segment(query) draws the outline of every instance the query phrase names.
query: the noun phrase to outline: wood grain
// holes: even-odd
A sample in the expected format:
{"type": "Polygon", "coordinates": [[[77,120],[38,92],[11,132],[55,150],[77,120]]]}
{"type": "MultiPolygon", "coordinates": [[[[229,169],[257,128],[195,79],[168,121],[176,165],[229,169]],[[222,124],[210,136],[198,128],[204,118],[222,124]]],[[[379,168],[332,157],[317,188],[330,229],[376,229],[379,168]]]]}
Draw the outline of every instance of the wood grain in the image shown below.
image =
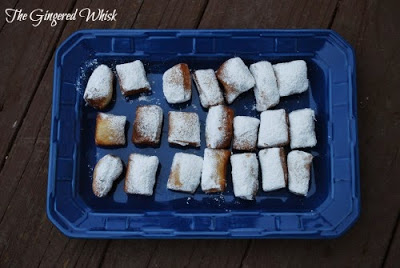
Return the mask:
{"type": "MultiPolygon", "coordinates": [[[[45,199],[47,187],[47,177],[48,155],[51,109],[52,81],[54,58],[45,67],[44,75],[37,88],[17,136],[12,146],[7,160],[0,174],[0,266],[36,266],[40,264],[52,266],[61,262],[65,264],[74,263],[101,263],[106,243],[99,241],[87,243],[83,240],[71,240],[62,235],[47,219],[45,208],[45,199]],[[85,258],[89,254],[93,255],[91,259],[85,258]]],[[[74,7],[80,8],[87,7],[96,8],[100,6],[104,8],[117,8],[124,19],[120,19],[114,27],[123,28],[132,25],[135,13],[139,8],[141,1],[131,2],[132,1],[120,2],[115,6],[109,1],[78,1],[74,7]]],[[[59,40],[63,40],[79,28],[82,19],[67,24],[59,40]]],[[[102,28],[110,26],[105,22],[85,22],[85,28],[102,28]]],[[[54,54],[54,50],[50,54],[54,54]]],[[[41,55],[32,56],[37,57],[41,55]]]]}
{"type": "Polygon", "coordinates": [[[267,263],[273,267],[294,265],[311,266],[320,263],[328,264],[332,267],[345,266],[376,267],[382,264],[399,210],[400,169],[398,164],[399,160],[399,142],[392,143],[387,141],[395,141],[400,134],[400,124],[399,111],[400,92],[392,89],[400,87],[400,76],[396,75],[400,62],[400,56],[393,51],[400,45],[400,36],[396,26],[400,23],[397,15],[398,1],[343,1],[338,8],[336,17],[333,23],[333,29],[337,31],[353,45],[356,51],[357,59],[359,130],[360,151],[362,212],[360,218],[354,227],[340,239],[324,241],[301,241],[284,240],[280,241],[256,241],[250,249],[248,256],[244,262],[244,267],[252,267],[262,263],[267,263]],[[281,257],[283,251],[290,252],[290,258],[281,257]]]}
{"type": "MultiPolygon", "coordinates": [[[[3,166],[6,156],[26,114],[34,94],[55,49],[62,30],[65,24],[65,21],[54,27],[46,26],[34,28],[29,21],[26,22],[17,22],[10,24],[5,24],[0,33],[0,51],[2,51],[2,63],[0,66],[0,130],[0,171],[3,166]]],[[[45,6],[52,10],[60,12],[66,12],[72,9],[72,2],[65,2],[59,3],[50,0],[38,1],[22,0],[17,3],[16,8],[21,8],[29,12],[41,5],[45,6]]]]}
{"type": "Polygon", "coordinates": [[[98,1],[82,0],[62,4],[47,0],[41,1],[10,1],[3,4],[32,9],[41,6],[45,9],[59,11],[85,7],[118,9],[117,22],[112,24],[105,22],[67,22],[54,28],[44,27],[33,28],[29,23],[0,25],[0,47],[3,61],[0,67],[0,171],[0,267],[7,267],[101,266],[176,267],[182,266],[197,267],[220,267],[311,266],[320,265],[336,267],[340,266],[358,266],[375,267],[383,264],[388,267],[398,267],[399,236],[398,217],[400,210],[399,159],[400,113],[400,77],[397,73],[400,68],[400,56],[396,51],[400,44],[399,19],[398,14],[399,2],[392,0],[312,1],[229,1],[225,0],[193,1],[98,1]],[[362,205],[362,212],[359,223],[340,239],[330,240],[132,240],[109,241],[103,240],[78,240],[66,238],[47,220],[45,210],[53,65],[53,53],[58,44],[76,30],[82,28],[313,28],[325,28],[330,26],[348,40],[356,49],[358,83],[362,205]]]}
{"type": "Polygon", "coordinates": [[[385,258],[383,267],[397,267],[400,263],[400,254],[399,256],[400,248],[400,212],[397,220],[397,224],[394,229],[393,236],[386,255],[386,260],[385,258]]]}

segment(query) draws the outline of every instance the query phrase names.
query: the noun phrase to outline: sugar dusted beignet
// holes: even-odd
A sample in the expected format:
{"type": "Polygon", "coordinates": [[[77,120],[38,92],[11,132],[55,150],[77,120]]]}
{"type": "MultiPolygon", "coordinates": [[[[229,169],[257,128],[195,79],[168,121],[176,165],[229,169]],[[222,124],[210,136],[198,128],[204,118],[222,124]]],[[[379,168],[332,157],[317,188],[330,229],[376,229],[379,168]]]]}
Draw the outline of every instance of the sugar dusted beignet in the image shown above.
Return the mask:
{"type": "Polygon", "coordinates": [[[233,122],[233,133],[234,131],[233,140],[233,149],[238,150],[248,151],[252,151],[256,150],[257,146],[257,141],[258,131],[260,120],[257,118],[246,116],[235,116],[233,122]]]}
{"type": "Polygon", "coordinates": [[[215,74],[214,70],[210,69],[204,70],[198,70],[193,73],[193,79],[195,82],[197,89],[199,93],[201,104],[204,108],[208,108],[215,105],[224,104],[224,99],[215,74]]]}
{"type": "Polygon", "coordinates": [[[187,64],[180,63],[167,70],[163,75],[163,92],[166,99],[168,103],[172,104],[181,103],[188,101],[191,97],[191,80],[189,68],[187,64]]]}
{"type": "Polygon", "coordinates": [[[289,142],[288,125],[288,121],[286,112],[283,108],[278,110],[269,110],[262,112],[260,117],[261,121],[259,130],[258,141],[258,147],[260,148],[277,147],[287,145],[289,142]]]}
{"type": "Polygon", "coordinates": [[[125,145],[126,141],[125,136],[125,132],[126,116],[121,116],[110,114],[102,113],[98,113],[96,118],[95,141],[96,145],[103,146],[118,146],[125,145]]]}
{"type": "Polygon", "coordinates": [[[170,143],[179,145],[184,146],[191,145],[189,146],[200,147],[200,123],[198,115],[196,113],[188,112],[181,112],[169,111],[169,119],[168,142],[170,143]]]}
{"type": "Polygon", "coordinates": [[[308,89],[309,83],[307,76],[307,66],[305,60],[297,60],[289,62],[281,63],[273,65],[274,70],[277,81],[280,96],[287,96],[295,94],[304,92],[308,89]]]}
{"type": "Polygon", "coordinates": [[[278,104],[280,99],[280,96],[276,79],[271,63],[267,61],[261,61],[250,65],[249,69],[253,76],[255,80],[254,93],[256,101],[256,110],[260,112],[264,111],[278,104]]]}
{"type": "Polygon", "coordinates": [[[303,109],[294,111],[289,114],[290,132],[290,145],[292,149],[298,148],[313,147],[317,144],[316,136],[315,131],[315,114],[313,110],[307,108],[303,109]]]}
{"type": "Polygon", "coordinates": [[[216,75],[218,79],[222,84],[224,88],[225,92],[225,98],[228,104],[230,104],[241,94],[249,90],[254,87],[255,81],[248,68],[240,57],[236,57],[228,60],[223,63],[217,71],[216,75]]]}
{"type": "Polygon", "coordinates": [[[201,174],[203,165],[203,158],[199,156],[193,154],[181,153],[175,153],[173,160],[171,170],[167,184],[167,188],[172,190],[193,193],[195,192],[200,183],[201,174]]]}
{"type": "Polygon", "coordinates": [[[93,193],[98,197],[103,197],[108,194],[108,193],[112,187],[113,183],[121,174],[123,170],[123,165],[121,160],[119,157],[109,154],[107,154],[100,159],[96,165],[94,169],[92,185],[93,193]]]}
{"type": "Polygon", "coordinates": [[[110,102],[112,98],[113,92],[113,72],[108,66],[104,65],[99,65],[93,72],[89,78],[84,94],[84,98],[87,103],[94,108],[101,110],[105,108],[110,102]]]}
{"type": "Polygon", "coordinates": [[[214,106],[209,109],[206,120],[206,129],[205,131],[207,147],[221,149],[229,147],[231,142],[233,131],[233,122],[234,112],[232,109],[222,105],[217,105],[219,106],[214,106]]]}
{"type": "Polygon", "coordinates": [[[160,106],[154,105],[146,105],[142,106],[138,106],[136,110],[136,117],[133,126],[132,142],[136,144],[156,146],[160,143],[161,129],[162,131],[163,112],[160,106]]]}
{"type": "Polygon", "coordinates": [[[222,192],[225,190],[226,184],[226,170],[230,155],[231,154],[229,150],[219,149],[212,149],[206,148],[204,151],[204,156],[202,173],[201,180],[201,187],[203,191],[207,193],[222,192]]]}
{"type": "Polygon", "coordinates": [[[235,154],[230,157],[232,169],[232,178],[234,193],[235,196],[246,200],[253,200],[259,188],[258,173],[259,170],[258,161],[255,153],[245,153],[241,154],[235,154]]]}
{"type": "Polygon", "coordinates": [[[262,175],[262,186],[263,190],[267,192],[283,188],[285,188],[287,184],[287,169],[286,158],[285,153],[283,148],[271,148],[267,149],[259,150],[259,159],[261,167],[262,175]]]}
{"type": "Polygon", "coordinates": [[[147,92],[151,90],[150,84],[147,79],[145,70],[143,64],[139,59],[135,61],[123,64],[116,65],[116,69],[120,86],[121,91],[124,96],[128,96],[133,95],[144,92],[147,92]]]}
{"type": "Polygon", "coordinates": [[[150,196],[153,194],[153,190],[156,180],[156,173],[158,168],[159,162],[158,157],[154,156],[150,156],[139,154],[132,154],[129,156],[129,160],[126,175],[124,189],[126,193],[131,194],[137,194],[150,196]]]}
{"type": "Polygon", "coordinates": [[[289,153],[287,157],[288,173],[288,187],[291,192],[300,195],[306,196],[309,190],[310,172],[313,156],[309,153],[304,152],[302,151],[294,150],[289,153]]]}

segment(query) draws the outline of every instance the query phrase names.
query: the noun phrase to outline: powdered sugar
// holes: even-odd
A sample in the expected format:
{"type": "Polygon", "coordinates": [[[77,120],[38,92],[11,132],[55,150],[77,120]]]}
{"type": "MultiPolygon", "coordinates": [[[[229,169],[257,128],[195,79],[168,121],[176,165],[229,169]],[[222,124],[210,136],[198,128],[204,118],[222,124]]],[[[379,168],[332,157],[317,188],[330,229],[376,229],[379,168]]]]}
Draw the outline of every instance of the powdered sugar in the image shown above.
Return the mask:
{"type": "Polygon", "coordinates": [[[306,196],[308,192],[309,187],[310,175],[310,169],[312,161],[312,155],[308,153],[301,151],[294,150],[289,153],[287,158],[288,170],[288,187],[290,191],[297,194],[306,196]]]}
{"type": "Polygon", "coordinates": [[[271,147],[282,146],[288,144],[289,140],[288,128],[287,121],[287,117],[286,113],[284,109],[280,109],[278,110],[269,110],[262,112],[260,116],[261,120],[258,139],[258,147],[262,148],[271,147]]]}
{"type": "Polygon", "coordinates": [[[108,66],[104,65],[99,65],[93,72],[89,78],[84,94],[84,98],[86,101],[93,100],[98,100],[110,97],[111,100],[113,86],[112,88],[113,80],[113,72],[108,66]]]}
{"type": "Polygon", "coordinates": [[[225,90],[225,95],[226,101],[230,104],[242,93],[247,91],[255,85],[255,81],[249,70],[240,57],[236,57],[230,59],[223,63],[223,64],[217,72],[217,76],[218,78],[224,86],[225,90]]]}
{"type": "Polygon", "coordinates": [[[258,190],[259,185],[258,178],[258,174],[259,168],[257,159],[256,154],[252,153],[244,153],[242,154],[235,154],[230,157],[232,168],[232,178],[234,193],[236,197],[248,200],[253,200],[258,190]]]}
{"type": "Polygon", "coordinates": [[[177,64],[171,68],[166,71],[163,75],[163,92],[168,103],[182,103],[188,101],[191,97],[191,82],[189,69],[186,64],[177,64]]]}
{"type": "Polygon", "coordinates": [[[210,149],[206,148],[204,151],[204,157],[202,173],[201,180],[201,187],[204,192],[220,192],[224,191],[226,183],[226,169],[230,154],[230,151],[222,149],[210,149]]]}
{"type": "Polygon", "coordinates": [[[195,113],[185,112],[181,112],[169,111],[169,122],[168,141],[169,143],[178,144],[182,146],[193,145],[191,146],[200,147],[200,123],[198,115],[195,113]]]}
{"type": "Polygon", "coordinates": [[[105,146],[118,145],[124,145],[126,142],[125,136],[125,132],[126,116],[119,116],[111,114],[102,113],[98,113],[96,123],[96,131],[95,136],[96,144],[105,146]]]}
{"type": "Polygon", "coordinates": [[[132,194],[138,194],[151,196],[153,193],[153,189],[155,184],[156,178],[156,174],[159,162],[158,158],[155,156],[150,156],[138,154],[130,154],[129,159],[128,167],[125,182],[125,192],[132,194]]]}
{"type": "Polygon", "coordinates": [[[199,156],[191,154],[181,153],[176,153],[174,156],[170,174],[167,185],[168,189],[186,192],[193,193],[195,192],[199,184],[203,165],[203,158],[199,156]]]}
{"type": "Polygon", "coordinates": [[[107,154],[98,161],[94,170],[92,187],[95,195],[99,197],[102,197],[108,194],[108,193],[112,187],[113,183],[121,174],[123,170],[123,165],[121,160],[119,157],[107,154]]]}
{"type": "Polygon", "coordinates": [[[216,105],[225,103],[224,102],[223,96],[216,77],[214,71],[211,69],[204,70],[199,70],[195,71],[193,77],[196,84],[202,106],[205,108],[216,105]]]}
{"type": "Polygon", "coordinates": [[[245,116],[235,116],[233,122],[233,128],[234,132],[233,141],[233,149],[240,150],[255,150],[257,146],[257,141],[258,131],[260,120],[256,118],[245,116]]]}
{"type": "Polygon", "coordinates": [[[294,111],[289,114],[290,132],[290,145],[292,149],[299,148],[309,147],[313,147],[317,144],[316,136],[314,128],[315,128],[315,114],[313,110],[307,108],[303,109],[294,111]]]}
{"type": "Polygon", "coordinates": [[[297,60],[293,61],[284,63],[280,63],[273,65],[278,84],[279,91],[281,96],[287,96],[298,93],[302,93],[308,89],[307,68],[306,62],[302,60],[297,60]]]}
{"type": "Polygon", "coordinates": [[[274,71],[271,64],[267,61],[261,61],[250,65],[250,70],[255,80],[254,93],[256,101],[256,107],[257,111],[264,111],[278,104],[280,99],[280,96],[275,76],[274,71]]]}
{"type": "Polygon", "coordinates": [[[259,157],[262,173],[262,186],[264,191],[271,191],[287,187],[286,186],[287,174],[286,158],[284,154],[284,148],[271,148],[269,149],[264,149],[259,151],[259,157]]]}
{"type": "Polygon", "coordinates": [[[206,120],[206,131],[205,129],[207,148],[225,148],[229,147],[232,136],[232,131],[233,111],[229,108],[222,105],[217,105],[219,106],[214,106],[209,109],[206,120]],[[228,111],[232,111],[231,113],[228,111]]]}
{"type": "Polygon", "coordinates": [[[143,106],[139,106],[136,111],[136,116],[135,121],[133,127],[134,127],[133,142],[138,143],[144,142],[158,144],[160,141],[161,130],[163,118],[163,112],[160,106],[154,105],[147,105],[143,106]]]}
{"type": "Polygon", "coordinates": [[[140,60],[137,60],[132,62],[123,64],[116,65],[116,70],[119,78],[121,90],[124,95],[131,95],[136,93],[143,92],[143,90],[150,90],[150,84],[147,79],[145,70],[143,64],[140,60]]]}

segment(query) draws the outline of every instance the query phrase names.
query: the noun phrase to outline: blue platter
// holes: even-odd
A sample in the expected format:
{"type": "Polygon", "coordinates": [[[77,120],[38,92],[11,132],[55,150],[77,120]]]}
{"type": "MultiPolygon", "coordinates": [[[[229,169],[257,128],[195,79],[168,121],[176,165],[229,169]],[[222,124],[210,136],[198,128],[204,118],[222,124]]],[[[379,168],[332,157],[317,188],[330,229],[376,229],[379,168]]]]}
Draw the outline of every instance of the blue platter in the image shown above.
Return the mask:
{"type": "MultiPolygon", "coordinates": [[[[47,213],[50,220],[67,236],[83,238],[327,238],[340,236],[356,221],[360,212],[357,112],[354,51],[338,34],[329,30],[83,30],[73,34],[57,49],[55,62],[47,205],[47,213]],[[262,60],[267,60],[273,63],[302,59],[307,62],[310,88],[306,93],[283,98],[277,108],[284,108],[288,111],[309,107],[316,111],[317,146],[309,150],[314,156],[310,190],[307,197],[296,196],[285,190],[267,193],[259,189],[255,202],[236,199],[233,194],[231,178],[227,178],[227,190],[222,194],[204,194],[199,187],[194,195],[167,190],[166,185],[173,157],[176,152],[184,151],[202,156],[205,146],[204,128],[207,112],[200,104],[198,94],[192,82],[192,101],[179,105],[168,105],[162,93],[162,73],[175,64],[182,62],[187,63],[191,70],[206,68],[216,69],[227,59],[235,56],[241,57],[247,65],[262,60]],[[127,116],[127,143],[126,147],[109,149],[96,147],[94,141],[95,120],[97,111],[86,105],[82,97],[88,78],[95,67],[101,64],[106,64],[115,70],[116,64],[137,60],[142,60],[152,87],[152,94],[126,99],[121,94],[117,83],[112,103],[106,112],[127,116]],[[126,194],[123,190],[123,178],[119,179],[107,197],[98,199],[92,192],[91,185],[93,169],[99,159],[109,152],[118,156],[127,164],[129,154],[135,152],[158,156],[161,161],[153,196],[147,197],[126,194]],[[158,104],[165,110],[161,144],[159,148],[137,147],[131,143],[132,127],[137,105],[158,104]],[[172,146],[167,142],[168,122],[167,114],[172,109],[199,113],[201,124],[201,147],[196,149],[172,146]]],[[[260,116],[254,108],[255,101],[253,91],[241,95],[231,106],[237,115],[260,116]]]]}

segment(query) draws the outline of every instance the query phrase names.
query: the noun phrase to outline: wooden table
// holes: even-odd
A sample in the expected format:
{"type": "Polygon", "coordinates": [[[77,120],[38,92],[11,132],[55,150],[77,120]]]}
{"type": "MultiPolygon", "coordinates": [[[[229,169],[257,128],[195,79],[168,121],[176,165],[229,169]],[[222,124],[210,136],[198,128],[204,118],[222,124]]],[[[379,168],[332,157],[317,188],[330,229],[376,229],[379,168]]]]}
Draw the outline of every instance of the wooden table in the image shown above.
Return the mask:
{"type": "Polygon", "coordinates": [[[0,3],[1,16],[0,25],[0,195],[0,267],[43,266],[93,266],[210,267],[297,266],[321,266],[400,267],[400,164],[400,55],[398,51],[400,46],[400,2],[395,0],[281,1],[230,1],[226,0],[160,1],[137,0],[131,1],[101,1],[81,0],[57,2],[53,0],[5,0],[0,3]],[[53,66],[55,48],[72,33],[80,28],[333,28],[354,46],[357,57],[357,69],[362,211],[360,218],[354,227],[342,237],[334,240],[106,240],[85,240],[69,239],[60,233],[47,219],[45,208],[50,127],[53,66]],[[118,9],[117,22],[64,21],[53,27],[44,22],[35,28],[28,21],[9,24],[5,22],[5,9],[14,7],[29,12],[34,9],[41,8],[55,12],[70,12],[78,8],[94,8],[118,9]]]}

